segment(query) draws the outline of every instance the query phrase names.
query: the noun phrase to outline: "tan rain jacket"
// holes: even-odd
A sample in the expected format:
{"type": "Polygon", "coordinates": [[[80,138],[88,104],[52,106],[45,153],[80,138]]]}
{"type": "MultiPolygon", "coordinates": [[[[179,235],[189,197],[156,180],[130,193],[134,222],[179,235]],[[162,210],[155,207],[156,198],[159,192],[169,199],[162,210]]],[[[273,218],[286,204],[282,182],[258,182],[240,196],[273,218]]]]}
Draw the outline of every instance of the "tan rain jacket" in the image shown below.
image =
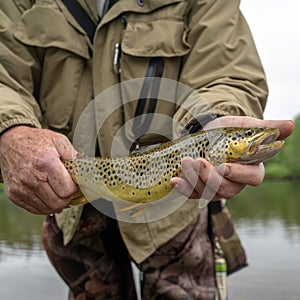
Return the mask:
{"type": "MultiPolygon", "coordinates": [[[[222,115],[245,115],[261,117],[266,102],[267,90],[264,73],[247,25],[239,9],[239,1],[197,0],[149,0],[145,1],[121,0],[114,4],[100,22],[95,0],[78,0],[93,20],[98,25],[92,46],[86,34],[60,0],[12,0],[0,2],[0,133],[14,125],[25,124],[48,128],[65,134],[72,140],[79,117],[94,96],[121,82],[145,76],[153,58],[159,58],[163,63],[163,78],[179,81],[199,93],[205,101],[194,97],[187,97],[180,103],[158,101],[155,113],[170,117],[184,127],[195,118],[208,113],[203,103],[208,103],[211,113],[222,115]],[[120,51],[116,51],[117,43],[120,51]]],[[[152,222],[137,224],[118,222],[125,242],[134,260],[140,262],[189,224],[199,212],[198,203],[187,201],[187,203],[165,218],[152,222]]],[[[99,122],[105,118],[98,135],[100,154],[110,154],[114,137],[123,125],[134,117],[137,102],[133,101],[122,106],[122,98],[117,95],[96,108],[94,118],[99,122]],[[113,108],[117,105],[110,115],[104,115],[104,107],[113,108]]],[[[82,206],[66,210],[57,217],[57,221],[64,234],[64,242],[68,243],[72,238],[80,217],[82,206]]],[[[132,134],[128,125],[125,138],[132,141],[132,134]]],[[[159,127],[165,127],[164,121],[158,119],[159,127]]],[[[144,139],[145,143],[158,142],[155,139],[148,141],[144,139]]]]}

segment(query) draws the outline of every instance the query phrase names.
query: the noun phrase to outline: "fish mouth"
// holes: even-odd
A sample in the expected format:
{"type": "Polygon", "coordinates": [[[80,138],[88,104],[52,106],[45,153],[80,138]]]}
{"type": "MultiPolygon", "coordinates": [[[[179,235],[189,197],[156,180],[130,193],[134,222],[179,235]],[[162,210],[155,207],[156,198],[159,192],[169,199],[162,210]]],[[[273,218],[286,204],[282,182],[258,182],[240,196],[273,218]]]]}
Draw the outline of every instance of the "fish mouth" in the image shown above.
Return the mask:
{"type": "Polygon", "coordinates": [[[259,163],[273,156],[283,148],[285,144],[285,142],[281,140],[277,140],[280,134],[280,130],[276,128],[266,128],[260,135],[249,144],[247,151],[247,156],[251,157],[251,160],[247,159],[247,163],[259,163]]]}

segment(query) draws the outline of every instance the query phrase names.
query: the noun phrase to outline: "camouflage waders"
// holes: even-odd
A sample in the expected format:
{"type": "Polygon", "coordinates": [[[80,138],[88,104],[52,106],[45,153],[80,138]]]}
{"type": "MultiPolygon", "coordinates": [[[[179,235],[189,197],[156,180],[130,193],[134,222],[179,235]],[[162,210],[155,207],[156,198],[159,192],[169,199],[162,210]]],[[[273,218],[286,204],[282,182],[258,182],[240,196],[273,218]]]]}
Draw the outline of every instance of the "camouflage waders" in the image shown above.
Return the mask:
{"type": "MultiPolygon", "coordinates": [[[[62,240],[62,233],[56,224],[55,218],[48,216],[45,221],[43,229],[43,244],[51,262],[70,289],[69,300],[100,300],[104,299],[119,300],[137,300],[133,279],[129,256],[117,226],[117,221],[105,216],[96,210],[93,206],[88,204],[84,209],[80,224],[73,239],[68,245],[64,246],[62,240]]],[[[142,300],[167,299],[196,299],[214,299],[215,295],[214,265],[211,244],[207,234],[207,219],[206,210],[184,230],[159,249],[139,266],[143,272],[142,295],[142,300]]]]}

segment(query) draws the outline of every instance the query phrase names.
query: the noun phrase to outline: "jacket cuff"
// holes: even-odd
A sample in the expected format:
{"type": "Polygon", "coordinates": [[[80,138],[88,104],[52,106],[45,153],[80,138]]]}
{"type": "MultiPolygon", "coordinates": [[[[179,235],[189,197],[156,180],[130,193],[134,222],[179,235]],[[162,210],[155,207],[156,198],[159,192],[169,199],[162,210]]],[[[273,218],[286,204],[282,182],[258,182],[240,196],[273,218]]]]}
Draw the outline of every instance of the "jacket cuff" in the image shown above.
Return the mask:
{"type": "Polygon", "coordinates": [[[27,126],[35,128],[41,128],[40,122],[22,117],[16,117],[18,118],[13,118],[8,120],[1,123],[0,124],[0,135],[1,135],[7,130],[13,127],[18,126],[27,126]]]}
{"type": "Polygon", "coordinates": [[[208,114],[201,115],[191,120],[185,127],[189,134],[190,133],[195,133],[203,129],[204,126],[211,121],[215,120],[217,118],[222,116],[222,115],[210,113],[208,114]]]}

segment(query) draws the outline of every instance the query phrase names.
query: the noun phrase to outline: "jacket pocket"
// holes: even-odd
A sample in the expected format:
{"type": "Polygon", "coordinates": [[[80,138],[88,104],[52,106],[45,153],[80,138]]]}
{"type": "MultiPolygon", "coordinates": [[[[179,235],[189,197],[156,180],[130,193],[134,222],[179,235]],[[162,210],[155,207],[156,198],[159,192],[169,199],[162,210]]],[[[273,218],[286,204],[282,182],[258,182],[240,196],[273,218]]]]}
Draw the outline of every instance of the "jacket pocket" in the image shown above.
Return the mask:
{"type": "Polygon", "coordinates": [[[120,62],[122,80],[126,80],[139,77],[143,77],[145,75],[150,59],[154,57],[161,57],[164,61],[164,70],[163,77],[173,79],[177,79],[180,68],[181,60],[190,50],[190,46],[186,39],[186,30],[184,20],[173,18],[164,19],[131,21],[130,17],[123,35],[121,44],[122,54],[120,62]]]}
{"type": "Polygon", "coordinates": [[[71,117],[73,113],[75,103],[78,97],[78,92],[86,60],[90,59],[89,49],[89,45],[85,36],[74,28],[67,20],[55,3],[51,1],[41,0],[30,9],[24,13],[20,22],[16,27],[15,34],[16,39],[27,46],[32,46],[39,50],[42,68],[40,80],[40,86],[35,88],[37,95],[43,114],[45,125],[58,130],[68,131],[70,128],[71,117]]]}
{"type": "Polygon", "coordinates": [[[128,23],[124,35],[122,42],[122,51],[129,55],[139,57],[151,57],[155,56],[168,57],[176,57],[186,55],[190,49],[190,45],[186,42],[185,23],[181,20],[169,20],[160,19],[149,22],[128,23]]]}
{"type": "MultiPolygon", "coordinates": [[[[122,52],[120,60],[120,75],[121,81],[125,81],[133,79],[140,78],[137,82],[135,88],[122,91],[126,99],[132,99],[132,101],[126,103],[124,111],[125,123],[129,122],[126,128],[126,132],[128,139],[132,141],[149,132],[170,138],[172,130],[172,124],[171,119],[175,111],[176,104],[165,100],[174,99],[170,94],[168,99],[160,99],[160,95],[167,94],[161,90],[169,86],[163,78],[175,80],[179,78],[183,59],[190,51],[190,46],[186,39],[186,28],[184,20],[180,18],[170,17],[162,19],[151,20],[149,16],[143,16],[137,21],[131,21],[129,17],[128,23],[122,37],[121,48],[122,52]],[[155,79],[149,78],[150,70],[156,70],[162,68],[159,75],[155,74],[150,76],[158,77],[155,79]],[[149,84],[149,93],[145,96],[142,90],[149,84]],[[142,103],[144,108],[137,114],[142,103]],[[170,116],[164,119],[161,115],[170,116]],[[155,90],[155,85],[160,91],[155,90]],[[128,121],[134,119],[133,123],[128,121]],[[131,92],[134,96],[129,96],[131,92]]],[[[169,94],[174,93],[172,89],[169,94]]],[[[140,139],[142,144],[144,139],[140,139]]]]}
{"type": "Polygon", "coordinates": [[[71,26],[64,15],[54,3],[50,3],[47,1],[39,1],[39,4],[34,5],[31,9],[27,10],[23,15],[20,23],[16,25],[15,33],[15,37],[24,44],[31,46],[45,48],[54,47],[60,49],[69,51],[85,58],[90,58],[88,43],[84,35],[71,26]]]}

